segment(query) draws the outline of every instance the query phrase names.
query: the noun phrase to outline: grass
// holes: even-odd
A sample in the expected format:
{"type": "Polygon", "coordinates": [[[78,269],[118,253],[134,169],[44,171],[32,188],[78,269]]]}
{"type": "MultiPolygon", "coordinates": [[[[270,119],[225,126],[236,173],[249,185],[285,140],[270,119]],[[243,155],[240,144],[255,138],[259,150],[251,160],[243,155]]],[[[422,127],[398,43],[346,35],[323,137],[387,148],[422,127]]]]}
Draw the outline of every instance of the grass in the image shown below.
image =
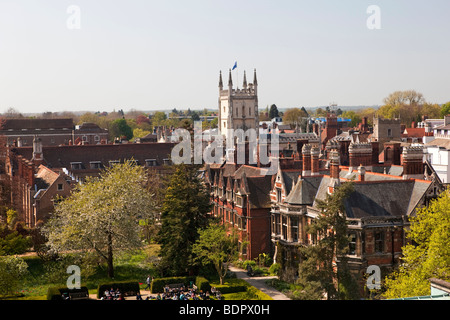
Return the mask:
{"type": "MultiPolygon", "coordinates": [[[[2,297],[2,299],[25,300],[45,300],[49,286],[65,286],[67,278],[70,274],[65,274],[63,270],[59,270],[60,275],[51,275],[49,271],[48,266],[42,259],[37,256],[27,256],[23,258],[28,265],[28,273],[22,281],[22,288],[17,292],[17,296],[11,297],[2,297]],[[64,279],[58,281],[57,278],[64,279]]],[[[134,280],[142,283],[141,289],[145,288],[145,280],[149,274],[151,275],[155,274],[153,262],[155,261],[159,249],[159,245],[149,245],[142,249],[125,252],[117,255],[114,262],[115,281],[134,280]]],[[[82,286],[86,286],[89,290],[89,294],[97,294],[98,283],[109,282],[112,280],[107,276],[107,271],[105,266],[100,265],[87,277],[83,277],[83,270],[81,280],[82,286]]]]}
{"type": "MultiPolygon", "coordinates": [[[[58,265],[56,269],[51,269],[42,259],[37,256],[27,256],[23,258],[28,265],[28,274],[22,281],[22,288],[17,292],[17,296],[9,297],[3,297],[0,299],[23,300],[46,300],[48,288],[55,286],[66,286],[65,282],[69,276],[63,269],[68,266],[58,265]],[[49,270],[55,270],[56,275],[52,275],[49,270]]],[[[115,281],[131,281],[135,280],[141,283],[140,287],[142,291],[146,285],[145,280],[149,274],[158,277],[154,265],[160,248],[159,245],[153,244],[140,249],[125,252],[116,255],[114,262],[115,281]]],[[[228,293],[223,295],[226,300],[256,300],[260,299],[267,300],[272,299],[243,280],[234,278],[226,278],[224,286],[236,286],[238,285],[246,287],[246,291],[228,293]]],[[[81,285],[87,287],[91,295],[96,295],[99,283],[111,282],[111,280],[107,275],[107,271],[105,265],[100,265],[88,276],[84,278],[82,269],[81,285]]],[[[220,287],[218,278],[211,277],[211,286],[220,287]]]]}

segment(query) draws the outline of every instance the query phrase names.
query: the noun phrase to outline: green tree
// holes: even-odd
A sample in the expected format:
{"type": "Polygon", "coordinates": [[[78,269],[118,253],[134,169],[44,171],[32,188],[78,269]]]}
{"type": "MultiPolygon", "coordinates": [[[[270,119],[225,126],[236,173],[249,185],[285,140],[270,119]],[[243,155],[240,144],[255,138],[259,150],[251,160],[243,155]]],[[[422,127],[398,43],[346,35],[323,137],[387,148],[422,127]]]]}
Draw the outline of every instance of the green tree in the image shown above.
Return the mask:
{"type": "Polygon", "coordinates": [[[27,274],[28,270],[28,266],[26,262],[20,257],[9,256],[7,257],[0,257],[0,295],[11,295],[15,293],[18,289],[20,285],[20,281],[23,276],[27,274]]]}
{"type": "Polygon", "coordinates": [[[272,119],[273,119],[279,116],[279,112],[277,106],[274,104],[272,104],[269,111],[269,118],[272,119]]]}
{"type": "Polygon", "coordinates": [[[441,108],[440,115],[443,119],[446,115],[450,115],[450,102],[446,102],[448,103],[442,105],[441,108]]]}
{"type": "Polygon", "coordinates": [[[345,118],[349,119],[351,120],[350,125],[352,127],[356,127],[361,121],[362,120],[359,114],[358,115],[355,111],[349,110],[350,111],[345,111],[342,113],[342,117],[345,118]]]}
{"type": "Polygon", "coordinates": [[[87,251],[93,251],[107,263],[109,277],[114,278],[113,256],[115,252],[127,249],[138,248],[143,244],[139,235],[139,219],[145,219],[155,214],[153,196],[145,186],[147,179],[146,172],[143,167],[134,165],[133,161],[127,161],[123,164],[118,164],[103,171],[99,177],[87,178],[85,183],[77,185],[71,196],[59,202],[49,220],[43,227],[43,232],[48,240],[47,244],[53,252],[60,252],[72,250],[87,251]]]}
{"type": "Polygon", "coordinates": [[[168,185],[162,207],[161,216],[161,228],[158,236],[158,240],[161,245],[160,256],[161,254],[160,270],[163,275],[180,275],[185,274],[191,270],[194,266],[192,247],[199,237],[199,230],[206,227],[208,223],[208,214],[211,210],[210,197],[198,175],[198,166],[181,164],[176,166],[168,185]]]}
{"type": "Polygon", "coordinates": [[[213,223],[205,229],[199,231],[199,238],[193,246],[193,253],[200,262],[204,265],[213,264],[217,272],[220,279],[220,283],[222,285],[227,272],[229,263],[236,260],[239,254],[238,245],[238,239],[235,233],[228,235],[224,226],[218,223],[213,223]]]}
{"type": "Polygon", "coordinates": [[[141,138],[151,133],[149,132],[151,131],[147,131],[140,128],[135,128],[133,131],[133,138],[141,138]]]}
{"type": "Polygon", "coordinates": [[[354,299],[357,295],[356,282],[349,272],[347,259],[346,257],[348,250],[348,231],[345,213],[345,199],[354,191],[353,182],[346,182],[335,188],[332,195],[327,194],[326,199],[322,200],[316,199],[318,208],[321,212],[317,219],[307,228],[307,232],[313,237],[317,237],[317,244],[305,247],[299,249],[300,253],[303,258],[299,266],[299,278],[298,283],[306,287],[302,297],[310,300],[310,297],[321,297],[325,291],[329,300],[334,299],[354,299]],[[338,262],[336,268],[334,266],[334,261],[338,262]]]}
{"type": "Polygon", "coordinates": [[[161,111],[156,111],[153,115],[151,119],[152,124],[155,128],[155,126],[160,126],[165,124],[165,120],[167,119],[166,113],[165,113],[161,111]]]}
{"type": "Polygon", "coordinates": [[[432,201],[429,206],[418,210],[416,216],[411,218],[411,227],[406,237],[411,241],[403,249],[402,263],[397,271],[388,276],[385,280],[385,286],[387,290],[383,295],[387,298],[395,298],[426,295],[430,295],[430,286],[429,279],[433,277],[449,281],[450,278],[450,191],[446,190],[437,199],[432,201]]]}
{"type": "Polygon", "coordinates": [[[307,118],[307,114],[302,109],[298,108],[291,108],[287,110],[286,110],[283,115],[283,122],[287,124],[300,126],[301,128],[305,130],[306,128],[307,118]]]}
{"type": "Polygon", "coordinates": [[[133,131],[131,127],[128,124],[126,119],[117,119],[113,121],[112,122],[109,129],[111,138],[120,137],[125,136],[129,141],[133,136],[133,131]]]}

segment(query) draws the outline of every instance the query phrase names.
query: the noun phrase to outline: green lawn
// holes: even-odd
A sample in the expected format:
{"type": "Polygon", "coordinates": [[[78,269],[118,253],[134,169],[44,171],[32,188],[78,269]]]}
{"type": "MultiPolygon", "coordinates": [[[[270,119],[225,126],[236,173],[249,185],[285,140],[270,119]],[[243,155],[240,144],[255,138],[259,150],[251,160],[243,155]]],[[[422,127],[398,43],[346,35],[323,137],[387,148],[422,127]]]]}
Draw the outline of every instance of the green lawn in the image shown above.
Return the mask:
{"type": "MultiPolygon", "coordinates": [[[[64,263],[56,264],[46,263],[37,256],[26,256],[24,259],[28,265],[28,274],[22,281],[22,285],[16,297],[2,297],[2,299],[27,300],[46,300],[48,288],[56,286],[66,286],[66,281],[69,275],[64,272],[67,267],[64,263]]],[[[116,256],[114,263],[115,281],[137,281],[143,283],[139,286],[143,289],[146,287],[145,281],[148,275],[157,276],[154,264],[159,251],[159,245],[153,244],[141,249],[122,253],[116,256]]],[[[261,299],[266,300],[271,298],[255,288],[251,286],[243,280],[232,278],[226,280],[224,286],[241,287],[236,290],[236,288],[223,295],[226,300],[252,300],[261,299]]],[[[107,275],[107,271],[105,265],[101,265],[91,270],[90,275],[84,278],[82,269],[81,285],[88,288],[90,294],[97,294],[97,288],[100,283],[111,282],[107,275]]],[[[220,287],[218,279],[212,276],[210,280],[211,286],[220,287]]]]}
{"type": "MultiPolygon", "coordinates": [[[[23,258],[28,265],[28,275],[23,279],[21,288],[18,293],[19,297],[3,297],[3,299],[28,300],[45,300],[48,288],[54,286],[65,286],[65,282],[69,274],[65,274],[64,265],[57,265],[53,268],[59,268],[53,271],[50,263],[46,263],[37,256],[27,256],[23,258]]],[[[141,288],[145,288],[145,280],[148,274],[156,274],[152,263],[157,255],[159,249],[159,245],[149,245],[142,249],[123,253],[117,256],[114,261],[115,267],[115,281],[134,280],[138,281],[142,283],[141,288]]],[[[81,281],[83,286],[88,287],[90,294],[97,294],[98,283],[110,282],[105,266],[98,266],[88,277],[83,278],[83,270],[81,281]]]]}

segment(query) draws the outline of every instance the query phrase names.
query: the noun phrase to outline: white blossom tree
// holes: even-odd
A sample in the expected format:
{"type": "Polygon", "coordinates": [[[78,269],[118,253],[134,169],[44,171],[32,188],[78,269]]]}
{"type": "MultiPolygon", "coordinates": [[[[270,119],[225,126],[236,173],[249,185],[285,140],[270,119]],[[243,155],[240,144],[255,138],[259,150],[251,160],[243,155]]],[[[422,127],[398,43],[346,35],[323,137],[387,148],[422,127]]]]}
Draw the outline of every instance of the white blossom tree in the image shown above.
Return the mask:
{"type": "Polygon", "coordinates": [[[86,182],[78,185],[69,198],[62,199],[55,207],[55,211],[42,229],[47,239],[49,248],[57,252],[76,250],[96,252],[107,264],[109,277],[114,278],[113,256],[115,252],[125,249],[139,248],[142,244],[139,234],[139,220],[150,218],[154,213],[154,199],[153,195],[146,186],[147,178],[145,168],[135,165],[131,161],[127,161],[123,164],[117,164],[101,173],[99,177],[86,179],[86,182]]]}

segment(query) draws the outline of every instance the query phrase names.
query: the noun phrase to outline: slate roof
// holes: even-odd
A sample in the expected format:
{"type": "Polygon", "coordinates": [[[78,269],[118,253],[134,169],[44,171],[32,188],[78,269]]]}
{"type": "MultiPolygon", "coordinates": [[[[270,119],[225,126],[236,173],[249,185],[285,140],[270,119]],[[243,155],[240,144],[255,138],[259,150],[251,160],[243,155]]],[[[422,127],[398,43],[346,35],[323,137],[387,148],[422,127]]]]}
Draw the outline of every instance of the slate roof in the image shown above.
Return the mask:
{"type": "MultiPolygon", "coordinates": [[[[91,161],[100,161],[104,167],[109,167],[109,161],[132,159],[137,160],[139,165],[145,165],[145,159],[155,159],[158,166],[163,164],[163,160],[169,158],[173,147],[176,143],[140,143],[138,144],[130,143],[128,144],[83,145],[61,146],[43,146],[43,152],[44,164],[50,168],[71,168],[71,162],[80,162],[84,168],[89,169],[91,161]]],[[[15,147],[10,150],[22,156],[26,159],[32,159],[33,147],[15,147]]]]}
{"type": "Polygon", "coordinates": [[[288,196],[286,197],[285,202],[290,204],[299,205],[311,205],[314,201],[316,194],[322,180],[323,176],[308,176],[310,177],[305,177],[298,179],[288,196]]]}
{"type": "MultiPolygon", "coordinates": [[[[354,191],[345,201],[345,208],[347,217],[352,218],[377,217],[395,217],[409,215],[413,214],[415,209],[424,195],[431,183],[430,181],[414,180],[386,180],[382,181],[374,181],[358,182],[354,184],[354,191]]],[[[322,180],[315,198],[323,200],[325,199],[331,180],[330,176],[325,176],[322,180]]]]}

